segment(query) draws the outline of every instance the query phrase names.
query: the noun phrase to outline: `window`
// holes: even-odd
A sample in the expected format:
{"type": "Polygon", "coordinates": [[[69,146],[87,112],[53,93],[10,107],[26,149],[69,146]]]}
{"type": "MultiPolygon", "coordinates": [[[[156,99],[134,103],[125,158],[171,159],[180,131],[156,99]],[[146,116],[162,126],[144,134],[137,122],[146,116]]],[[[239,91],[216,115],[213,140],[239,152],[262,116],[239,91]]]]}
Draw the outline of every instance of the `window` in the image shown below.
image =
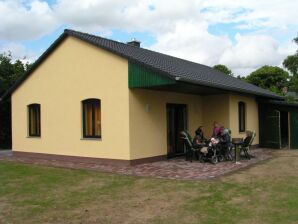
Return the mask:
{"type": "Polygon", "coordinates": [[[245,125],[246,121],[245,123],[246,120],[246,106],[244,102],[239,102],[238,105],[239,121],[239,132],[245,132],[246,126],[245,128],[246,124],[245,125]]]}
{"type": "Polygon", "coordinates": [[[98,99],[87,99],[82,102],[83,108],[83,137],[86,138],[101,138],[101,101],[98,99]]]}
{"type": "Polygon", "coordinates": [[[29,105],[28,106],[28,113],[29,121],[28,126],[29,132],[29,136],[38,137],[42,136],[41,135],[41,126],[40,119],[41,121],[40,110],[40,104],[31,104],[29,105]]]}

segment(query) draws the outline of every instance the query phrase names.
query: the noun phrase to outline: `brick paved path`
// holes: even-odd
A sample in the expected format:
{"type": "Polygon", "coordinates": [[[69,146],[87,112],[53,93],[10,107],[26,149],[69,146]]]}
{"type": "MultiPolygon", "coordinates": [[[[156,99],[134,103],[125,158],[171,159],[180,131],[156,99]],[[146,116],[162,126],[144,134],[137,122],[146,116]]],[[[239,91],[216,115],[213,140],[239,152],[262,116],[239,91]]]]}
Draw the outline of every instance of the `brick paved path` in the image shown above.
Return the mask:
{"type": "Polygon", "coordinates": [[[0,157],[3,156],[12,156],[12,151],[10,150],[2,150],[1,148],[0,153],[0,157]]]}
{"type": "Polygon", "coordinates": [[[270,158],[272,157],[272,151],[268,149],[255,149],[250,152],[254,157],[250,160],[242,159],[239,164],[229,161],[219,163],[215,165],[208,163],[200,163],[196,161],[191,162],[187,161],[183,158],[176,158],[158,162],[148,163],[132,166],[118,166],[102,164],[83,163],[54,160],[31,158],[16,156],[4,156],[0,154],[0,160],[6,160],[19,162],[29,164],[42,165],[47,166],[68,168],[77,169],[99,170],[100,171],[136,176],[160,178],[190,180],[199,180],[213,178],[248,166],[270,158]]]}

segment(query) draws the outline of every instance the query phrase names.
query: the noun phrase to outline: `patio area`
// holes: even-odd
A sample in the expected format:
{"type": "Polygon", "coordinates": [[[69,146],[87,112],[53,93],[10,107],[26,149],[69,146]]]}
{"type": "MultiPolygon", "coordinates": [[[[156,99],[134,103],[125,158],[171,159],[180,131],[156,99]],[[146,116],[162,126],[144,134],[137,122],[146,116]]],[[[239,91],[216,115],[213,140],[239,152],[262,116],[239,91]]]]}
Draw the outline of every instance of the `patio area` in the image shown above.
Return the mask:
{"type": "Polygon", "coordinates": [[[200,163],[196,160],[192,162],[186,161],[184,157],[170,159],[162,161],[131,166],[118,166],[95,163],[81,163],[48,159],[43,159],[15,156],[10,152],[0,153],[0,160],[4,160],[30,164],[54,167],[60,167],[74,169],[79,169],[96,170],[100,171],[127,175],[131,175],[145,177],[172,179],[183,180],[202,180],[215,178],[228,173],[236,171],[265,160],[269,159],[273,157],[273,150],[260,148],[251,150],[252,160],[241,159],[239,163],[229,161],[221,162],[215,165],[208,163],[200,163]]]}

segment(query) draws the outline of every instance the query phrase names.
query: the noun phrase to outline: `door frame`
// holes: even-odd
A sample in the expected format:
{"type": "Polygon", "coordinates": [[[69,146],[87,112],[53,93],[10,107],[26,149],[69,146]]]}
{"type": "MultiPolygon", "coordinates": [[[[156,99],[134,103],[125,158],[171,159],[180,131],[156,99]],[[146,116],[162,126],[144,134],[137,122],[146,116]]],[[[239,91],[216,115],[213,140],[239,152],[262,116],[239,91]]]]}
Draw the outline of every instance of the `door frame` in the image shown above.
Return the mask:
{"type": "Polygon", "coordinates": [[[279,134],[279,149],[283,148],[282,147],[281,132],[281,111],[280,110],[276,110],[274,111],[278,112],[279,121],[278,119],[279,123],[278,124],[279,134]]]}
{"type": "Polygon", "coordinates": [[[181,107],[185,108],[185,112],[183,117],[184,121],[184,129],[187,130],[188,130],[188,106],[187,104],[179,103],[166,103],[166,128],[167,152],[167,157],[170,158],[176,157],[179,156],[185,155],[185,146],[183,146],[184,148],[184,152],[182,153],[173,153],[170,151],[169,144],[169,135],[168,137],[169,131],[169,122],[168,113],[168,109],[170,106],[175,107],[181,107]]]}

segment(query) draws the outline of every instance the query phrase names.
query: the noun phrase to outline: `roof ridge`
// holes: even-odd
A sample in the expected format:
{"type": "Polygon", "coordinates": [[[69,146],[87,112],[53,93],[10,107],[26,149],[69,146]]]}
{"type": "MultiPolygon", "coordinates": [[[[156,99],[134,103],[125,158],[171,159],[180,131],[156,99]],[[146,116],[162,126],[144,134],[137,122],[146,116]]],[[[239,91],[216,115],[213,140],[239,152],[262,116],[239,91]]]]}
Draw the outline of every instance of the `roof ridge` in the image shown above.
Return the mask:
{"type": "Polygon", "coordinates": [[[225,74],[212,68],[212,67],[192,61],[162,53],[153,50],[140,47],[134,46],[118,41],[99,36],[70,29],[65,29],[63,33],[50,46],[33,64],[31,68],[21,77],[17,81],[2,97],[4,98],[9,95],[32,73],[56,48],[68,35],[93,45],[96,47],[109,51],[132,62],[138,63],[157,72],[163,73],[171,78],[181,77],[181,81],[184,81],[195,84],[205,86],[231,91],[250,94],[257,96],[279,99],[283,99],[284,98],[266,89],[261,88],[245,81],[225,74]]]}
{"type": "MultiPolygon", "coordinates": [[[[197,62],[174,56],[164,53],[141,47],[134,46],[123,42],[118,41],[104,37],[93,34],[88,33],[74,30],[70,29],[65,29],[64,32],[70,35],[75,34],[87,35],[96,38],[100,38],[100,39],[116,43],[116,44],[120,44],[124,46],[142,50],[154,53],[175,59],[176,59],[189,63],[202,66],[208,69],[213,69],[215,73],[225,76],[229,79],[238,80],[238,82],[244,83],[249,85],[252,86],[256,87],[256,86],[243,80],[236,78],[238,77],[229,76],[217,70],[210,66],[202,64],[197,62]]],[[[270,93],[272,92],[266,89],[262,89],[270,93]]]]}
{"type": "MultiPolygon", "coordinates": [[[[202,64],[197,62],[185,59],[180,57],[174,56],[164,53],[156,51],[151,49],[141,47],[133,46],[135,45],[130,45],[126,43],[119,41],[115,40],[100,36],[88,33],[83,32],[70,29],[65,29],[64,32],[71,35],[71,33],[76,33],[91,36],[97,38],[103,39],[104,40],[111,41],[115,43],[120,44],[131,47],[137,49],[139,49],[155,53],[163,55],[169,57],[185,61],[185,62],[197,64],[205,67],[213,69],[213,68],[207,65],[202,64]]],[[[218,72],[217,69],[216,71],[218,72]]]]}
{"type": "MultiPolygon", "coordinates": [[[[141,48],[141,47],[138,47],[133,45],[129,45],[126,43],[111,39],[97,35],[83,32],[70,29],[65,29],[64,32],[71,35],[71,33],[77,33],[85,35],[88,35],[93,37],[98,38],[109,41],[119,44],[122,44],[126,46],[137,48],[141,48]]],[[[142,49],[146,49],[144,48],[142,48],[142,49]]]]}

